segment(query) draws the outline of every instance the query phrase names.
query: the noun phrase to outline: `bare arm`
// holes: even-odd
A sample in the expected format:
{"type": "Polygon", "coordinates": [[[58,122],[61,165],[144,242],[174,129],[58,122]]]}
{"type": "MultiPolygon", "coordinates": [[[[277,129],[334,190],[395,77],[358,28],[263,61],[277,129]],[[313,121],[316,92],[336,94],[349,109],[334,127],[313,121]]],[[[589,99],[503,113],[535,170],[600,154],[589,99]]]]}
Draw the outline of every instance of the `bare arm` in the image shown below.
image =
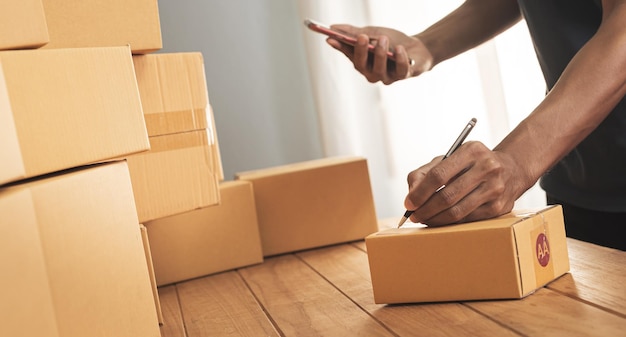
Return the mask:
{"type": "Polygon", "coordinates": [[[345,45],[334,39],[327,39],[328,43],[336,49],[344,53],[353,63],[356,69],[360,72],[372,83],[379,81],[388,84],[413,76],[417,76],[433,67],[444,60],[453,57],[486,41],[502,32],[520,20],[520,12],[516,0],[468,0],[457,9],[421,33],[411,36],[390,28],[380,27],[368,27],[360,28],[349,25],[333,25],[332,27],[356,36],[358,43],[356,47],[345,45]],[[395,50],[397,62],[388,64],[386,51],[390,47],[395,50]],[[373,58],[368,54],[367,45],[370,40],[376,40],[377,46],[373,58]],[[414,60],[415,64],[410,67],[408,59],[414,60]]]}
{"type": "Polygon", "coordinates": [[[509,153],[519,161],[531,160],[527,172],[529,183],[535,181],[559,160],[568,153],[597,127],[626,94],[626,0],[604,0],[603,5],[603,21],[598,31],[568,64],[559,80],[543,101],[495,150],[509,153]]]}
{"type": "Polygon", "coordinates": [[[408,209],[417,208],[411,220],[425,222],[435,225],[493,217],[510,211],[515,200],[529,188],[550,168],[577,145],[599,125],[626,94],[626,4],[626,0],[603,0],[603,18],[600,28],[570,62],[556,84],[539,106],[492,151],[475,142],[464,145],[447,160],[442,162],[434,161],[409,174],[410,191],[404,204],[408,209]],[[433,193],[437,188],[445,184],[445,188],[439,193],[433,193]]]}
{"type": "Polygon", "coordinates": [[[509,28],[520,20],[521,16],[517,0],[467,0],[461,6],[441,20],[415,36],[424,44],[433,56],[433,66],[443,61],[475,47],[494,37],[509,28]]]}

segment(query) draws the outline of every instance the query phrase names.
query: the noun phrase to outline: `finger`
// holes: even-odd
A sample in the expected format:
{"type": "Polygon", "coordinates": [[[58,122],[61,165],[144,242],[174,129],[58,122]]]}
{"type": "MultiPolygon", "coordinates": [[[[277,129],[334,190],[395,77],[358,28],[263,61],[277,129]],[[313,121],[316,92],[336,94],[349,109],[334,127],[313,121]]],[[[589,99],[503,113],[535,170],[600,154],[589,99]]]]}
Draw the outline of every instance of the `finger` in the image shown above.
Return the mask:
{"type": "Polygon", "coordinates": [[[330,46],[337,50],[338,50],[351,60],[353,59],[354,55],[354,47],[341,42],[332,38],[327,38],[326,41],[330,46]]]}
{"type": "Polygon", "coordinates": [[[501,193],[494,193],[495,190],[485,184],[483,184],[469,195],[458,203],[433,217],[423,222],[431,226],[440,226],[455,223],[461,223],[492,218],[505,214],[511,211],[514,205],[514,199],[502,197],[501,193]]]}
{"type": "Polygon", "coordinates": [[[360,72],[365,75],[369,74],[370,70],[368,66],[368,51],[369,37],[364,34],[359,34],[357,37],[357,42],[354,48],[354,54],[353,59],[354,67],[360,72]]]}
{"type": "Polygon", "coordinates": [[[374,60],[372,69],[372,73],[385,84],[392,83],[388,73],[388,56],[387,54],[389,50],[389,41],[388,37],[384,36],[380,36],[374,49],[374,60]]]}
{"type": "Polygon", "coordinates": [[[412,76],[412,73],[409,58],[405,48],[401,45],[399,45],[394,48],[394,55],[396,64],[394,78],[395,80],[399,80],[408,78],[412,76]]]}
{"type": "Polygon", "coordinates": [[[409,173],[407,178],[407,182],[409,186],[409,192],[406,197],[404,204],[406,209],[411,210],[415,210],[428,200],[429,195],[422,195],[415,193],[419,188],[426,178],[427,173],[435,166],[440,162],[442,157],[436,157],[429,163],[409,173]]]}
{"type": "Polygon", "coordinates": [[[426,212],[426,214],[418,214],[417,217],[419,222],[433,226],[441,226],[460,222],[466,219],[470,214],[478,209],[485,201],[484,189],[480,186],[465,195],[459,194],[462,198],[455,202],[451,206],[442,209],[440,206],[429,207],[429,203],[437,204],[439,200],[434,200],[441,198],[445,189],[449,190],[447,185],[419,211],[426,212]]]}
{"type": "Polygon", "coordinates": [[[471,172],[468,174],[461,174],[440,188],[420,207],[413,212],[412,219],[415,222],[430,223],[453,223],[462,219],[485,201],[483,200],[476,200],[477,189],[484,180],[472,177],[471,172]],[[468,200],[474,202],[468,204],[468,200]]]}

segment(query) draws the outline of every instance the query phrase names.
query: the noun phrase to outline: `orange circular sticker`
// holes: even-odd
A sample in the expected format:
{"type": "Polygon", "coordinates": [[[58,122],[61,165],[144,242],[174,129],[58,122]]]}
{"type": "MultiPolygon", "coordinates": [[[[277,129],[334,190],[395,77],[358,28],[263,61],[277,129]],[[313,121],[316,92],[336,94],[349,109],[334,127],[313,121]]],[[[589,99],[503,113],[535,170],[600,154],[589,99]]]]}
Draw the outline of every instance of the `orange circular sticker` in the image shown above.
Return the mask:
{"type": "Polygon", "coordinates": [[[546,267],[548,265],[550,258],[550,250],[548,240],[545,234],[542,233],[538,235],[536,243],[536,253],[537,259],[539,263],[542,267],[546,267]]]}

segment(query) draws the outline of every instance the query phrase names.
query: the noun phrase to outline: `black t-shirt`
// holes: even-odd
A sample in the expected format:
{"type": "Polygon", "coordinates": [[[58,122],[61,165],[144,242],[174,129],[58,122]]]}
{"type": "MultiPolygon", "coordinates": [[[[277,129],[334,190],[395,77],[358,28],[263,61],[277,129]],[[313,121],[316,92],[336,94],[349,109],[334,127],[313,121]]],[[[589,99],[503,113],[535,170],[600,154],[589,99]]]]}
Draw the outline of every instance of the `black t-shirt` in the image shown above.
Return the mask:
{"type": "MultiPolygon", "coordinates": [[[[571,152],[541,178],[540,184],[545,191],[558,199],[576,206],[594,210],[612,212],[626,212],[626,99],[624,97],[606,119],[584,140],[571,152]]],[[[595,34],[601,22],[602,10],[600,2],[592,0],[518,0],[523,15],[527,23],[546,82],[549,91],[552,88],[569,62],[583,45],[595,34]]]]}

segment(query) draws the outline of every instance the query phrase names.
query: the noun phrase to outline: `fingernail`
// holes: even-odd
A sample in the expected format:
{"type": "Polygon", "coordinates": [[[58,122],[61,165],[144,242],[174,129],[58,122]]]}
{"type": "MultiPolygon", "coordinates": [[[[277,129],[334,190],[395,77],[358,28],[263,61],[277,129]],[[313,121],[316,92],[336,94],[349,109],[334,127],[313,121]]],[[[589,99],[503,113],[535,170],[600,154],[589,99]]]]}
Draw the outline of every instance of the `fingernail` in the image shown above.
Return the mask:
{"type": "Polygon", "coordinates": [[[388,44],[389,42],[387,38],[386,37],[382,37],[379,39],[379,43],[380,43],[382,47],[387,48],[388,48],[388,44]]]}

